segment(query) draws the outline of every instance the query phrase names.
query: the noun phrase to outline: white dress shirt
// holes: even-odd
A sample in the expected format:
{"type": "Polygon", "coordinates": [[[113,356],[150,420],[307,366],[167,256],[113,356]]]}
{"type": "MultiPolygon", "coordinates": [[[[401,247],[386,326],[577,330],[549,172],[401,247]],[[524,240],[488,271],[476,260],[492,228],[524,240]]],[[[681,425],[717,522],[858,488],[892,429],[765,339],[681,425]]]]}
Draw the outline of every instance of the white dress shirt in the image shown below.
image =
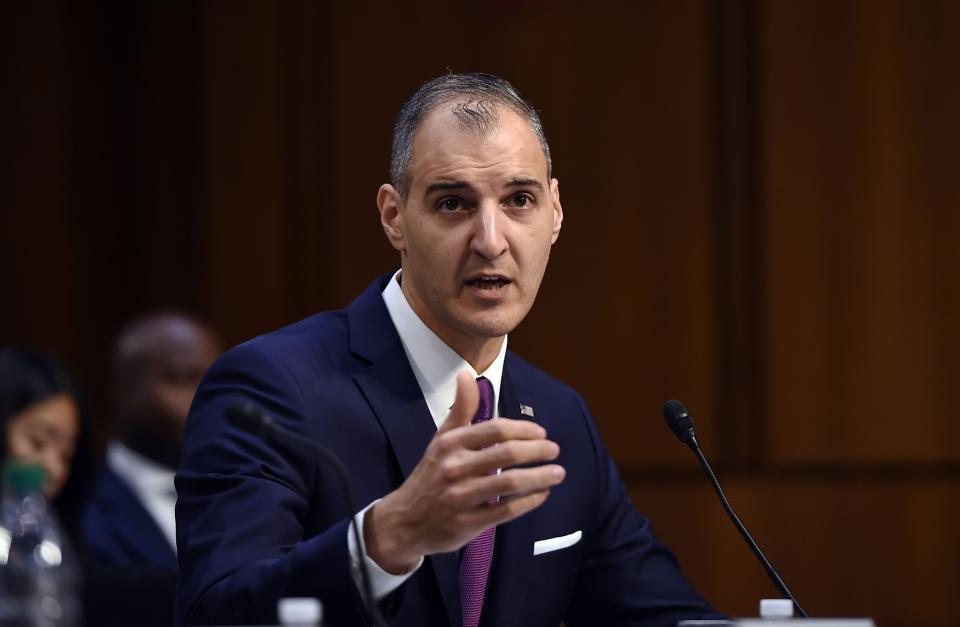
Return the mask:
{"type": "Polygon", "coordinates": [[[106,463],[110,468],[134,493],[169,543],[172,549],[176,552],[176,527],[175,516],[176,494],[174,481],[175,471],[159,464],[134,451],[118,441],[111,441],[106,452],[106,463]]]}
{"type": "MultiPolygon", "coordinates": [[[[494,392],[494,417],[498,417],[498,404],[507,340],[504,336],[498,355],[489,367],[482,373],[477,373],[472,366],[451,348],[422,321],[409,304],[400,287],[400,271],[396,271],[383,293],[383,298],[392,321],[396,328],[416,378],[432,417],[438,429],[444,423],[456,398],[456,376],[465,369],[475,378],[483,375],[492,383],[494,392]]],[[[410,571],[401,575],[394,575],[383,570],[366,553],[361,532],[361,548],[356,546],[353,533],[354,524],[362,530],[365,513],[379,501],[375,501],[356,514],[348,532],[348,545],[351,557],[356,564],[361,551],[370,573],[373,596],[379,601],[401,585],[422,565],[423,559],[410,571]]],[[[359,570],[354,567],[355,579],[359,570]]]]}

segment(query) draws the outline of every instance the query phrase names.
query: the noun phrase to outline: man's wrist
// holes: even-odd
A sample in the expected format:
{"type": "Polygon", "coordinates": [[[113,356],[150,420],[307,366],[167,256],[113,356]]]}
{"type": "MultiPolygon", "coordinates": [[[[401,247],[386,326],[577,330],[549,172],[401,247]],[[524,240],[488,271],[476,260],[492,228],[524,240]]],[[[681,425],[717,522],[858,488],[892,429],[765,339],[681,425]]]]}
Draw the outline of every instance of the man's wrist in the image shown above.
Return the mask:
{"type": "Polygon", "coordinates": [[[363,540],[367,555],[385,571],[395,575],[405,575],[414,569],[421,563],[423,556],[409,550],[411,543],[403,540],[399,531],[400,526],[390,522],[396,517],[389,515],[389,505],[384,506],[384,501],[379,501],[367,511],[363,523],[363,540]]]}
{"type": "Polygon", "coordinates": [[[402,575],[395,575],[387,572],[367,554],[363,534],[359,534],[359,541],[354,534],[355,529],[362,530],[367,512],[380,500],[374,501],[356,514],[351,522],[347,531],[347,541],[351,564],[351,574],[357,588],[362,595],[366,595],[362,571],[366,570],[369,577],[371,596],[377,603],[381,603],[403,585],[422,565],[423,559],[419,561],[411,571],[402,575]]]}

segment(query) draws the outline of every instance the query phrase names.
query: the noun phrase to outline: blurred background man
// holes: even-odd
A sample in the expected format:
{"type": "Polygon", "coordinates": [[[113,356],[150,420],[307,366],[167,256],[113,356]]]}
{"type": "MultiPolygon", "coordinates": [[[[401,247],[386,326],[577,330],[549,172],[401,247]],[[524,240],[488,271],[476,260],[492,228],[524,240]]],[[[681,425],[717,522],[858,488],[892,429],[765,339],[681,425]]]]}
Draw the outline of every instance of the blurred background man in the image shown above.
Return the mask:
{"type": "Polygon", "coordinates": [[[114,346],[111,397],[119,427],[118,438],[109,443],[104,467],[94,487],[83,517],[83,532],[89,559],[97,563],[176,568],[176,555],[174,510],[176,499],[173,478],[179,461],[184,423],[195,391],[205,371],[220,352],[219,341],[205,325],[184,314],[165,312],[148,315],[129,324],[119,335],[114,346]]]}

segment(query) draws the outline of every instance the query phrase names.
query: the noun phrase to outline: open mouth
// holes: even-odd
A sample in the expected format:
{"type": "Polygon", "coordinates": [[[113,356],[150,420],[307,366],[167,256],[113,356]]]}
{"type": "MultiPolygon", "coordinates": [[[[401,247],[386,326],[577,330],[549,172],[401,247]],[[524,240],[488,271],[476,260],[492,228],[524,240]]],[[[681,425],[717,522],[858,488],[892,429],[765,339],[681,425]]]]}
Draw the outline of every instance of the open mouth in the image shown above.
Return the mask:
{"type": "Polygon", "coordinates": [[[475,277],[466,281],[466,284],[470,286],[485,290],[495,290],[500,289],[511,282],[511,281],[502,277],[475,277]]]}

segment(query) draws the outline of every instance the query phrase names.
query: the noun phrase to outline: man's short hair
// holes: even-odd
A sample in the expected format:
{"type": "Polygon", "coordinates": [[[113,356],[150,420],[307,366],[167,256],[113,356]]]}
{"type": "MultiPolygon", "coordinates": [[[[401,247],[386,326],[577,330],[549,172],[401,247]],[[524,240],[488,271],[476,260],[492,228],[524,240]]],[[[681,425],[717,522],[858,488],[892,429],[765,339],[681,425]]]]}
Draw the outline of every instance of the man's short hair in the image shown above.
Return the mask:
{"type": "Polygon", "coordinates": [[[402,106],[395,122],[394,129],[390,171],[391,184],[406,198],[409,191],[410,176],[409,172],[413,156],[413,146],[415,134],[425,117],[438,106],[456,100],[464,100],[451,110],[462,127],[485,133],[495,126],[498,120],[498,106],[505,106],[526,118],[539,141],[546,160],[548,178],[552,177],[552,163],[549,148],[539,115],[530,102],[513,86],[507,81],[494,75],[479,73],[455,74],[451,73],[431,80],[423,84],[402,106]]]}

